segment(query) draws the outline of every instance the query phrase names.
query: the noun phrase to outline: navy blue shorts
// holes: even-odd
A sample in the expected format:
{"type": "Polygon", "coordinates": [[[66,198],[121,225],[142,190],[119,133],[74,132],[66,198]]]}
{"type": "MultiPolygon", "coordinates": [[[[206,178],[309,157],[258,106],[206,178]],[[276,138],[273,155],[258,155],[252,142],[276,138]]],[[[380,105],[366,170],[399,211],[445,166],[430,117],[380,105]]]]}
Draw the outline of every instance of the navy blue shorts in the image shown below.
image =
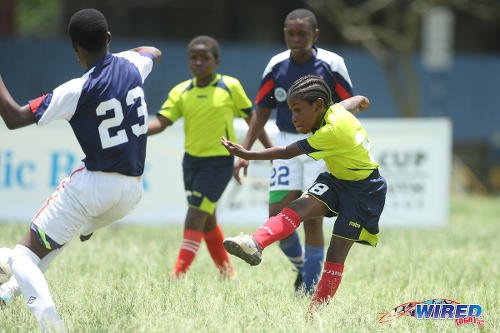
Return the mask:
{"type": "Polygon", "coordinates": [[[213,214],[217,202],[222,195],[233,174],[234,164],[234,156],[196,157],[185,153],[182,164],[183,168],[184,182],[188,203],[189,206],[206,212],[210,214],[213,214]]]}
{"type": "Polygon", "coordinates": [[[325,216],[329,217],[338,216],[335,222],[333,232],[334,235],[368,245],[377,246],[379,229],[378,223],[385,203],[387,188],[386,179],[380,175],[376,168],[366,179],[358,181],[350,181],[338,179],[328,172],[321,173],[313,184],[305,194],[309,195],[324,203],[331,212],[325,216]]]}

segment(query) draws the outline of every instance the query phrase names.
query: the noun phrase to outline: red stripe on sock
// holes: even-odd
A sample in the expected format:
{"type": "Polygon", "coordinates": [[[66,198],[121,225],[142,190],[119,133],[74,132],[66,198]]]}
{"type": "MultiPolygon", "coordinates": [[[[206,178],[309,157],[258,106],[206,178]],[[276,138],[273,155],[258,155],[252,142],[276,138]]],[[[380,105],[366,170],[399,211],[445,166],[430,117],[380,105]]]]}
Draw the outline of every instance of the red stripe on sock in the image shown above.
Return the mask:
{"type": "Polygon", "coordinates": [[[184,235],[183,240],[173,271],[173,278],[175,278],[186,273],[194,259],[198,250],[201,241],[203,236],[202,232],[194,230],[184,230],[184,235]]]}
{"type": "Polygon", "coordinates": [[[280,213],[272,217],[262,226],[253,234],[254,239],[256,240],[260,248],[263,249],[274,242],[280,240],[289,236],[300,226],[301,220],[300,216],[293,210],[287,207],[283,209],[280,213]]]}

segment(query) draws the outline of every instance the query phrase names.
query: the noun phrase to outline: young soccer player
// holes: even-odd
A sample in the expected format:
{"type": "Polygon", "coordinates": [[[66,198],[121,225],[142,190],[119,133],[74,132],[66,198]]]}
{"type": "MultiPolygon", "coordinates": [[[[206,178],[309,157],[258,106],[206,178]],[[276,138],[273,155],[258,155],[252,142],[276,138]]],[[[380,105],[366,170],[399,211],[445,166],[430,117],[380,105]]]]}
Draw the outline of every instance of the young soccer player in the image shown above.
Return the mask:
{"type": "MultiPolygon", "coordinates": [[[[284,37],[288,50],[278,54],[271,58],[264,71],[259,92],[255,102],[258,106],[255,116],[242,146],[246,149],[250,149],[269,117],[273,108],[277,110],[276,123],[280,131],[275,141],[276,146],[286,145],[308,137],[309,133],[298,133],[292,122],[290,110],[286,102],[288,90],[292,83],[304,75],[311,74],[323,77],[332,91],[334,103],[352,96],[351,82],[343,58],[332,52],[327,51],[316,46],[319,35],[316,16],[310,11],[305,9],[296,9],[288,14],[284,22],[284,37]]],[[[297,231],[279,242],[281,249],[298,271],[295,287],[296,291],[301,290],[311,295],[320,276],[324,253],[322,217],[313,217],[310,223],[304,223],[305,237],[305,256],[297,231]]],[[[299,197],[314,180],[313,176],[327,169],[323,161],[314,161],[302,155],[288,160],[274,160],[269,191],[269,217],[277,214],[288,204],[299,197]]],[[[239,169],[243,167],[245,175],[249,162],[240,158],[235,165],[234,177],[240,183],[239,169]]]]}
{"type": "Polygon", "coordinates": [[[161,52],[153,47],[142,47],[116,54],[109,54],[109,45],[111,38],[106,19],[102,13],[94,9],[84,9],[75,13],[69,21],[68,33],[79,64],[88,70],[83,76],[66,82],[49,93],[30,101],[26,106],[20,106],[12,99],[0,75],[0,113],[8,128],[15,129],[35,123],[41,127],[57,119],[68,120],[85,155],[82,166],[64,180],[35,216],[25,237],[14,248],[9,262],[15,278],[2,285],[0,293],[4,302],[17,294],[19,289],[25,297],[28,306],[44,330],[64,330],[65,326],[58,314],[43,274],[53,259],[77,232],[86,235],[125,216],[137,205],[143,193],[142,176],[145,161],[147,130],[147,110],[144,93],[143,82],[152,70],[153,63],[160,60],[161,52]]]}
{"type": "Polygon", "coordinates": [[[272,217],[252,235],[243,235],[227,238],[223,243],[228,252],[241,258],[251,265],[260,264],[263,249],[274,242],[287,237],[297,229],[301,222],[312,217],[337,216],[326,258],[323,273],[311,302],[309,314],[319,305],[327,302],[335,293],[340,283],[347,254],[354,242],[376,246],[379,232],[378,221],[384,206],[387,186],[384,178],[379,174],[378,165],[370,154],[370,144],[366,132],[356,118],[351,114],[366,109],[369,105],[368,98],[361,96],[356,96],[332,105],[330,91],[325,81],[319,77],[310,75],[299,79],[290,88],[288,94],[288,103],[292,112],[292,122],[299,133],[313,132],[312,136],[284,146],[279,146],[259,151],[248,151],[241,146],[222,138],[222,143],[230,153],[248,160],[288,159],[305,154],[315,159],[323,159],[329,171],[320,174],[309,188],[300,198],[293,201],[278,214],[272,217]]]}
{"type": "MultiPolygon", "coordinates": [[[[228,135],[232,140],[236,139],[233,124],[234,117],[242,117],[249,123],[252,115],[252,105],[239,81],[235,78],[217,73],[216,69],[220,62],[220,50],[217,40],[208,36],[198,36],[191,40],[188,47],[188,58],[189,68],[194,78],[180,83],[169,92],[168,98],[162,106],[155,119],[150,122],[148,134],[152,135],[161,132],[181,117],[184,116],[185,144],[185,153],[182,164],[188,204],[188,210],[185,220],[183,240],[171,277],[175,279],[185,275],[196,255],[202,239],[205,239],[210,254],[222,277],[233,277],[235,273],[223,245],[223,234],[216,218],[216,204],[231,178],[233,172],[234,158],[219,143],[219,137],[228,135]]],[[[259,137],[266,148],[272,146],[264,131],[259,137]]]]}

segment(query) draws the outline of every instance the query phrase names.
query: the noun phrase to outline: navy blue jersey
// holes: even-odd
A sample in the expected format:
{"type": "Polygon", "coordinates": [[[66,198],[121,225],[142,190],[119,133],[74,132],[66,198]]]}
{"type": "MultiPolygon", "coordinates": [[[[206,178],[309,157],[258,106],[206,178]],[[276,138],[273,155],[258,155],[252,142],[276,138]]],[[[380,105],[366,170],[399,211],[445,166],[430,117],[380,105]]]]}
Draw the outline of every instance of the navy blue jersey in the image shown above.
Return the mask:
{"type": "Polygon", "coordinates": [[[277,114],[276,124],[281,131],[293,133],[297,133],[291,119],[291,112],[287,103],[287,92],[291,85],[299,78],[306,75],[317,75],[323,78],[331,89],[334,104],[335,103],[353,96],[352,86],[343,58],[332,52],[314,46],[316,53],[311,59],[304,63],[299,64],[294,62],[290,57],[290,50],[285,51],[272,57],[265,69],[258,94],[255,101],[256,105],[267,108],[277,108],[277,114]]]}
{"type": "Polygon", "coordinates": [[[85,155],[83,161],[87,169],[92,171],[115,172],[130,176],[138,176],[143,174],[145,159],[148,121],[147,116],[147,108],[143,88],[143,81],[151,72],[154,56],[149,53],[138,53],[131,50],[117,54],[109,54],[100,60],[81,77],[68,81],[47,94],[29,102],[30,107],[38,125],[44,125],[56,119],[64,119],[68,120],[85,155]]]}

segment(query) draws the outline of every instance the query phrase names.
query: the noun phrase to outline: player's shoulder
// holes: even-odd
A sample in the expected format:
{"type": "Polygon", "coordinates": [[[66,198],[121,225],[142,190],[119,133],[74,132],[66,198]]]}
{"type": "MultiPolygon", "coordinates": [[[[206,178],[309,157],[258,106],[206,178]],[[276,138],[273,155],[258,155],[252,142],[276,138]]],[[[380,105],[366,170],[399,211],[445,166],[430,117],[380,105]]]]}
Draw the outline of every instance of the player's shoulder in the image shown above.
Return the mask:
{"type": "Polygon", "coordinates": [[[272,57],[271,58],[266,67],[263,76],[265,76],[270,72],[276,67],[282,64],[290,59],[290,50],[286,50],[277,54],[272,57]]]}
{"type": "Polygon", "coordinates": [[[334,52],[317,47],[317,54],[316,58],[327,63],[331,65],[333,64],[344,63],[343,57],[334,52]]]}
{"type": "Polygon", "coordinates": [[[221,75],[220,79],[230,88],[237,86],[241,86],[241,85],[240,81],[236,78],[228,75],[221,75]]]}
{"type": "Polygon", "coordinates": [[[177,94],[181,94],[186,91],[193,87],[193,81],[192,79],[188,79],[188,80],[182,82],[176,85],[171,89],[171,93],[177,94]]]}

